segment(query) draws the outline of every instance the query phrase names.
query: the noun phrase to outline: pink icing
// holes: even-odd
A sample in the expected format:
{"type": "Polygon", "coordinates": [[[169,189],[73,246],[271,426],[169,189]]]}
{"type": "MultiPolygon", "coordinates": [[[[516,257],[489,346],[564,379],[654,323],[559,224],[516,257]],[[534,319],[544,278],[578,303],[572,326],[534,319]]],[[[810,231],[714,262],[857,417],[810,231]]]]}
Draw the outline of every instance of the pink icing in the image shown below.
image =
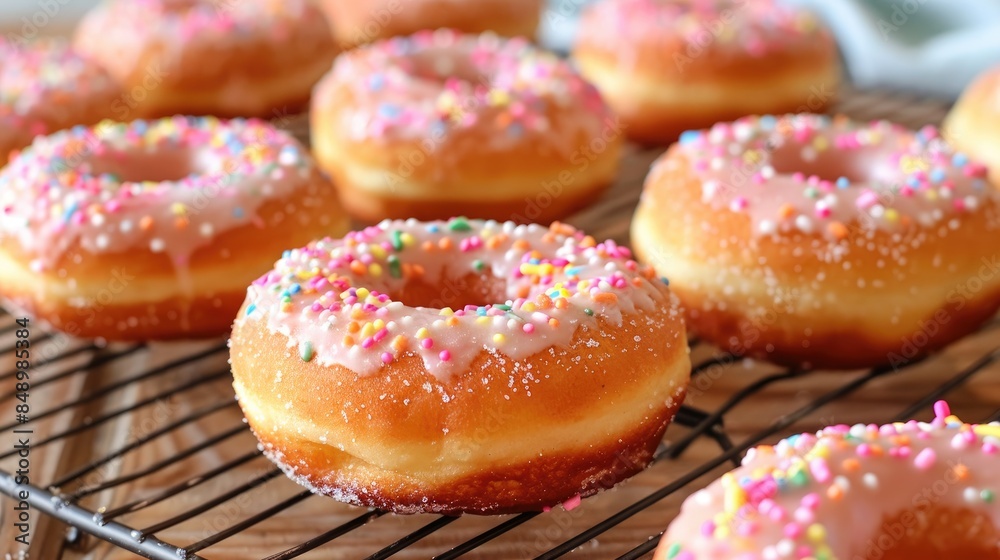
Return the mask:
{"type": "Polygon", "coordinates": [[[78,127],[38,139],[0,173],[0,240],[15,239],[32,260],[31,267],[38,271],[48,270],[75,244],[91,254],[118,253],[136,248],[169,255],[180,271],[194,251],[227,230],[254,222],[257,208],[268,199],[288,196],[314,173],[310,157],[297,140],[261,121],[177,117],[155,121],[137,121],[127,124],[106,121],[94,128],[78,127]]]}
{"type": "Polygon", "coordinates": [[[287,346],[297,348],[303,360],[342,365],[362,375],[371,375],[404,356],[419,355],[429,373],[441,379],[466,370],[474,358],[484,351],[518,360],[555,346],[567,346],[580,325],[596,326],[598,320],[617,326],[630,314],[649,309],[668,298],[666,289],[650,269],[633,261],[629,250],[610,241],[601,243],[567,226],[555,224],[550,228],[457,218],[447,222],[387,221],[337,240],[325,239],[286,253],[272,271],[250,286],[243,315],[236,321],[263,321],[270,331],[287,338],[287,346]],[[457,309],[413,306],[393,298],[414,278],[464,298],[462,279],[469,273],[499,284],[502,294],[496,303],[471,304],[457,309]]]}
{"type": "MultiPolygon", "coordinates": [[[[914,133],[884,120],[861,125],[846,119],[807,114],[779,116],[747,117],[731,123],[720,123],[705,131],[689,131],[681,135],[678,150],[687,157],[702,185],[703,200],[719,210],[748,214],[757,235],[776,235],[817,232],[833,240],[846,237],[849,225],[866,230],[893,230],[912,224],[930,226],[969,212],[998,197],[985,181],[986,168],[951,148],[931,126],[914,133]]],[[[654,175],[673,163],[666,157],[651,171],[654,175]]]]}
{"type": "Polygon", "coordinates": [[[350,106],[338,113],[339,124],[353,141],[390,142],[397,139],[448,139],[453,132],[477,127],[488,132],[485,145],[477,146],[477,150],[501,149],[505,146],[539,138],[543,150],[553,149],[569,154],[579,141],[578,133],[590,138],[601,130],[610,114],[597,91],[577,74],[565,60],[532,46],[526,39],[502,39],[493,34],[465,35],[451,30],[441,29],[386,40],[342,54],[335,62],[332,72],[317,87],[316,98],[322,102],[343,88],[350,92],[350,106]],[[552,121],[553,107],[569,115],[552,121]]]}

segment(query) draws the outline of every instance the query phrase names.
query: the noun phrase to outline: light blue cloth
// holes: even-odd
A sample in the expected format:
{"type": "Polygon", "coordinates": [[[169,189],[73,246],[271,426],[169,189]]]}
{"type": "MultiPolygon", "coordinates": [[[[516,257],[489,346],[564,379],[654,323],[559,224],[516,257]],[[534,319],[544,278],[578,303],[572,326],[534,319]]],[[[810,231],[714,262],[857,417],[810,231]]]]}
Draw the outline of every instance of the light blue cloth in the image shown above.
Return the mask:
{"type": "MultiPolygon", "coordinates": [[[[851,80],[858,88],[883,88],[914,91],[931,95],[954,98],[982,70],[1000,63],[1000,0],[781,0],[786,3],[808,8],[825,20],[836,36],[851,80]]],[[[550,0],[549,10],[543,18],[541,34],[543,44],[563,52],[570,48],[580,7],[594,0],[550,0]]]]}

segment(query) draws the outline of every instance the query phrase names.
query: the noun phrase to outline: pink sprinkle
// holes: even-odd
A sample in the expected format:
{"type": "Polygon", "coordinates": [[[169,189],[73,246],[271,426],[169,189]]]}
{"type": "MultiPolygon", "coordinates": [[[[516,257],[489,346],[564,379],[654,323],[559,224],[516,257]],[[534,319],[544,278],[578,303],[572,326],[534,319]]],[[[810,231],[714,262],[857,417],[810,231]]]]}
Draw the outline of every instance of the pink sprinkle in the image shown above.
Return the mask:
{"type": "Polygon", "coordinates": [[[362,347],[366,349],[371,348],[374,344],[375,341],[370,337],[366,337],[362,342],[362,347]]]}
{"type": "Polygon", "coordinates": [[[821,458],[810,460],[810,470],[814,478],[820,483],[824,483],[830,480],[831,474],[826,460],[821,458]]]}
{"type": "Polygon", "coordinates": [[[793,522],[785,525],[784,529],[784,533],[786,537],[790,538],[795,539],[802,534],[802,527],[797,523],[793,522]]]}
{"type": "Polygon", "coordinates": [[[447,362],[451,360],[451,355],[449,351],[447,350],[442,350],[439,354],[439,358],[443,361],[447,362]]]}
{"type": "Polygon", "coordinates": [[[747,521],[742,523],[737,526],[737,532],[740,536],[745,537],[749,537],[753,535],[759,531],[760,527],[758,523],[751,521],[747,521]]]}
{"type": "Polygon", "coordinates": [[[747,198],[743,197],[737,197],[732,200],[730,207],[732,211],[738,211],[746,208],[748,204],[747,198]]]}
{"type": "Polygon", "coordinates": [[[870,445],[866,443],[862,443],[857,446],[855,451],[858,456],[863,457],[868,457],[872,456],[872,451],[870,445]]]}
{"type": "Polygon", "coordinates": [[[570,511],[576,508],[581,504],[582,500],[581,496],[578,494],[565,501],[562,504],[566,511],[570,511]]]}
{"type": "Polygon", "coordinates": [[[434,344],[433,339],[430,338],[426,338],[421,341],[422,348],[428,349],[432,348],[434,344]]]}
{"type": "Polygon", "coordinates": [[[989,455],[996,454],[998,451],[998,447],[994,444],[990,442],[985,442],[982,446],[982,452],[989,455]]]}
{"type": "Polygon", "coordinates": [[[392,363],[393,359],[394,359],[393,355],[387,352],[386,352],[381,355],[381,359],[383,363],[387,364],[392,363]]]}
{"type": "Polygon", "coordinates": [[[946,401],[941,400],[936,402],[933,407],[935,414],[936,418],[945,418],[951,415],[950,407],[946,401]]]}
{"type": "Polygon", "coordinates": [[[522,330],[526,333],[530,334],[530,333],[534,332],[535,328],[534,324],[530,323],[526,323],[522,328],[522,330]]]}
{"type": "Polygon", "coordinates": [[[856,206],[863,209],[868,208],[874,205],[878,202],[878,198],[874,191],[869,190],[865,190],[856,200],[856,206]]]}
{"type": "Polygon", "coordinates": [[[936,453],[930,448],[926,448],[918,454],[914,460],[914,465],[921,470],[927,470],[931,468],[936,461],[936,453]]]}
{"type": "Polygon", "coordinates": [[[820,496],[816,493],[809,493],[804,496],[801,500],[801,505],[807,508],[815,510],[820,504],[820,496]]]}
{"type": "Polygon", "coordinates": [[[710,537],[714,534],[716,527],[715,523],[710,520],[706,520],[701,526],[701,534],[706,537],[710,537]]]}

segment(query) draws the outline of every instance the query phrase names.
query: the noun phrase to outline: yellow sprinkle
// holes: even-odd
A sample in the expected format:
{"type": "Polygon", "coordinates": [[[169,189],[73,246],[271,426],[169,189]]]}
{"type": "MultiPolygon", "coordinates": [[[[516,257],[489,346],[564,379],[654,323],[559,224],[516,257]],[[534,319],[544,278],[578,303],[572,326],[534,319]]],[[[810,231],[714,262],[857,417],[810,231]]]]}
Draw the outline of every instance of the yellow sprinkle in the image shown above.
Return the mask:
{"type": "Polygon", "coordinates": [[[366,288],[357,288],[356,293],[357,297],[359,301],[362,301],[366,299],[370,293],[370,291],[366,288]]]}
{"type": "Polygon", "coordinates": [[[382,267],[377,263],[372,263],[369,267],[369,275],[376,277],[381,276],[383,271],[382,267]]]}
{"type": "Polygon", "coordinates": [[[812,143],[814,148],[818,151],[822,151],[826,150],[829,146],[829,140],[824,136],[815,136],[812,143]]]}
{"type": "Polygon", "coordinates": [[[385,323],[384,320],[380,319],[376,319],[373,324],[373,326],[376,331],[380,330],[385,327],[385,323]]]}
{"type": "Polygon", "coordinates": [[[478,324],[486,324],[490,322],[490,318],[485,316],[479,316],[481,317],[477,317],[476,322],[478,324]]]}
{"type": "Polygon", "coordinates": [[[445,307],[440,310],[439,315],[446,316],[450,316],[454,314],[454,311],[449,307],[445,307]]]}
{"type": "Polygon", "coordinates": [[[529,313],[533,312],[537,310],[537,306],[532,302],[527,302],[523,304],[522,309],[525,312],[529,313]]]}
{"type": "Polygon", "coordinates": [[[825,541],[826,537],[826,531],[823,525],[815,523],[807,527],[806,534],[807,538],[815,544],[818,544],[825,541]]]}
{"type": "Polygon", "coordinates": [[[496,89],[491,89],[488,95],[488,100],[491,106],[502,106],[507,105],[510,101],[510,95],[506,92],[502,90],[496,89]]]}
{"type": "Polygon", "coordinates": [[[179,202],[176,202],[171,205],[171,212],[175,215],[179,216],[186,213],[186,208],[184,204],[179,202]]]}
{"type": "Polygon", "coordinates": [[[386,256],[386,252],[381,246],[377,245],[372,245],[368,247],[372,255],[381,260],[384,260],[386,256]]]}
{"type": "Polygon", "coordinates": [[[973,429],[976,434],[983,437],[990,436],[1000,438],[1000,426],[992,425],[979,425],[973,429]]]}
{"type": "Polygon", "coordinates": [[[506,338],[503,334],[499,333],[493,335],[493,342],[496,344],[502,344],[505,342],[506,338]]]}
{"type": "Polygon", "coordinates": [[[376,331],[372,323],[365,323],[360,332],[361,338],[367,338],[373,336],[376,331]]]}
{"type": "Polygon", "coordinates": [[[732,473],[728,473],[722,477],[722,484],[725,490],[724,497],[724,510],[730,512],[734,512],[746,504],[747,500],[746,492],[740,486],[732,473]]]}
{"type": "Polygon", "coordinates": [[[889,222],[896,222],[899,217],[898,211],[894,209],[886,209],[883,215],[885,219],[889,222]]]}
{"type": "Polygon", "coordinates": [[[417,338],[422,340],[428,337],[429,336],[429,332],[427,328],[423,327],[422,327],[417,331],[416,336],[417,338]]]}
{"type": "Polygon", "coordinates": [[[401,233],[400,239],[405,247],[411,246],[415,243],[415,239],[412,234],[408,233],[401,233]]]}

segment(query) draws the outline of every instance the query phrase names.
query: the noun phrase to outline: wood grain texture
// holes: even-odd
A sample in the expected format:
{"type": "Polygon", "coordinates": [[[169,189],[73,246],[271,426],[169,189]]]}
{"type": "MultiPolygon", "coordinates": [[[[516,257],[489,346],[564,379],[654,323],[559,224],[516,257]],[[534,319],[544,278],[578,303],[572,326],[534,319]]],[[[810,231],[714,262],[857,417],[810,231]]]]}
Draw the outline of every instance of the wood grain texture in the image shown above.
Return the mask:
{"type": "MultiPolygon", "coordinates": [[[[89,485],[139,471],[223,433],[234,432],[219,443],[140,479],[85,498],[81,504],[93,509],[110,509],[151,495],[255,451],[257,443],[244,427],[226,374],[170,397],[156,398],[161,393],[227,369],[223,351],[208,358],[121,389],[38,423],[36,438],[98,418],[102,413],[148,398],[151,404],[87,431],[63,444],[40,449],[32,456],[33,481],[47,483],[107,451],[155,434],[196,411],[219,405],[219,410],[164,434],[84,478],[89,485]]],[[[466,556],[475,559],[531,559],[682,477],[720,452],[719,443],[701,436],[677,459],[664,459],[627,482],[588,500],[570,512],[559,507],[524,523],[466,556]]],[[[941,354],[907,370],[877,377],[855,392],[819,408],[767,440],[833,423],[886,422],[1000,344],[1000,323],[994,322],[987,329],[950,347],[941,354]]],[[[199,552],[205,559],[222,560],[261,558],[285,550],[366,514],[366,510],[346,506],[323,497],[309,496],[262,522],[199,552]]],[[[737,445],[783,416],[863,377],[865,372],[831,373],[818,372],[768,383],[725,415],[725,432],[737,445]]],[[[183,546],[191,545],[299,494],[303,490],[280,475],[197,516],[157,533],[158,538],[183,546]]],[[[617,184],[591,206],[567,220],[596,236],[627,242],[628,225],[648,166],[659,152],[630,147],[617,184]]],[[[676,513],[683,498],[726,470],[723,465],[581,546],[571,557],[586,559],[611,559],[656,536],[676,513]]],[[[207,345],[158,345],[107,366],[36,389],[31,398],[37,410],[53,407],[207,345]]],[[[274,466],[257,456],[168,500],[119,518],[134,528],[148,528],[254,479],[274,474],[274,466]]],[[[402,516],[384,515],[301,557],[328,560],[364,558],[413,531],[442,519],[432,515],[402,516]]],[[[876,93],[847,92],[837,110],[861,119],[888,118],[913,127],[939,122],[947,108],[938,103],[876,93]]],[[[773,366],[745,362],[703,370],[692,384],[687,405],[714,412],[731,396],[781,370],[773,366]]],[[[55,522],[42,524],[36,515],[33,558],[113,560],[136,558],[133,554],[87,537],[64,545],[64,528],[55,522]]],[[[1000,366],[993,363],[947,394],[954,411],[973,421],[984,421],[1000,409],[1000,366]]],[[[453,521],[393,557],[405,559],[428,559],[513,518],[465,516],[453,521]]],[[[0,543],[10,543],[10,501],[2,502],[0,543]]],[[[682,440],[690,430],[675,424],[667,432],[664,445],[682,440]]],[[[11,400],[0,403],[0,425],[13,416],[11,400]]],[[[288,118],[282,123],[302,136],[304,119],[288,118]]],[[[693,357],[695,364],[714,355],[713,349],[698,347],[693,357]]],[[[58,372],[64,363],[36,375],[41,380],[58,372]]],[[[76,360],[94,359],[100,353],[84,352],[76,360]]],[[[12,341],[10,334],[0,337],[0,349],[12,341]]],[[[918,415],[928,419],[931,410],[924,406],[918,415]]],[[[11,365],[0,361],[0,374],[11,365]]],[[[79,482],[62,489],[73,492],[79,482]]]]}

